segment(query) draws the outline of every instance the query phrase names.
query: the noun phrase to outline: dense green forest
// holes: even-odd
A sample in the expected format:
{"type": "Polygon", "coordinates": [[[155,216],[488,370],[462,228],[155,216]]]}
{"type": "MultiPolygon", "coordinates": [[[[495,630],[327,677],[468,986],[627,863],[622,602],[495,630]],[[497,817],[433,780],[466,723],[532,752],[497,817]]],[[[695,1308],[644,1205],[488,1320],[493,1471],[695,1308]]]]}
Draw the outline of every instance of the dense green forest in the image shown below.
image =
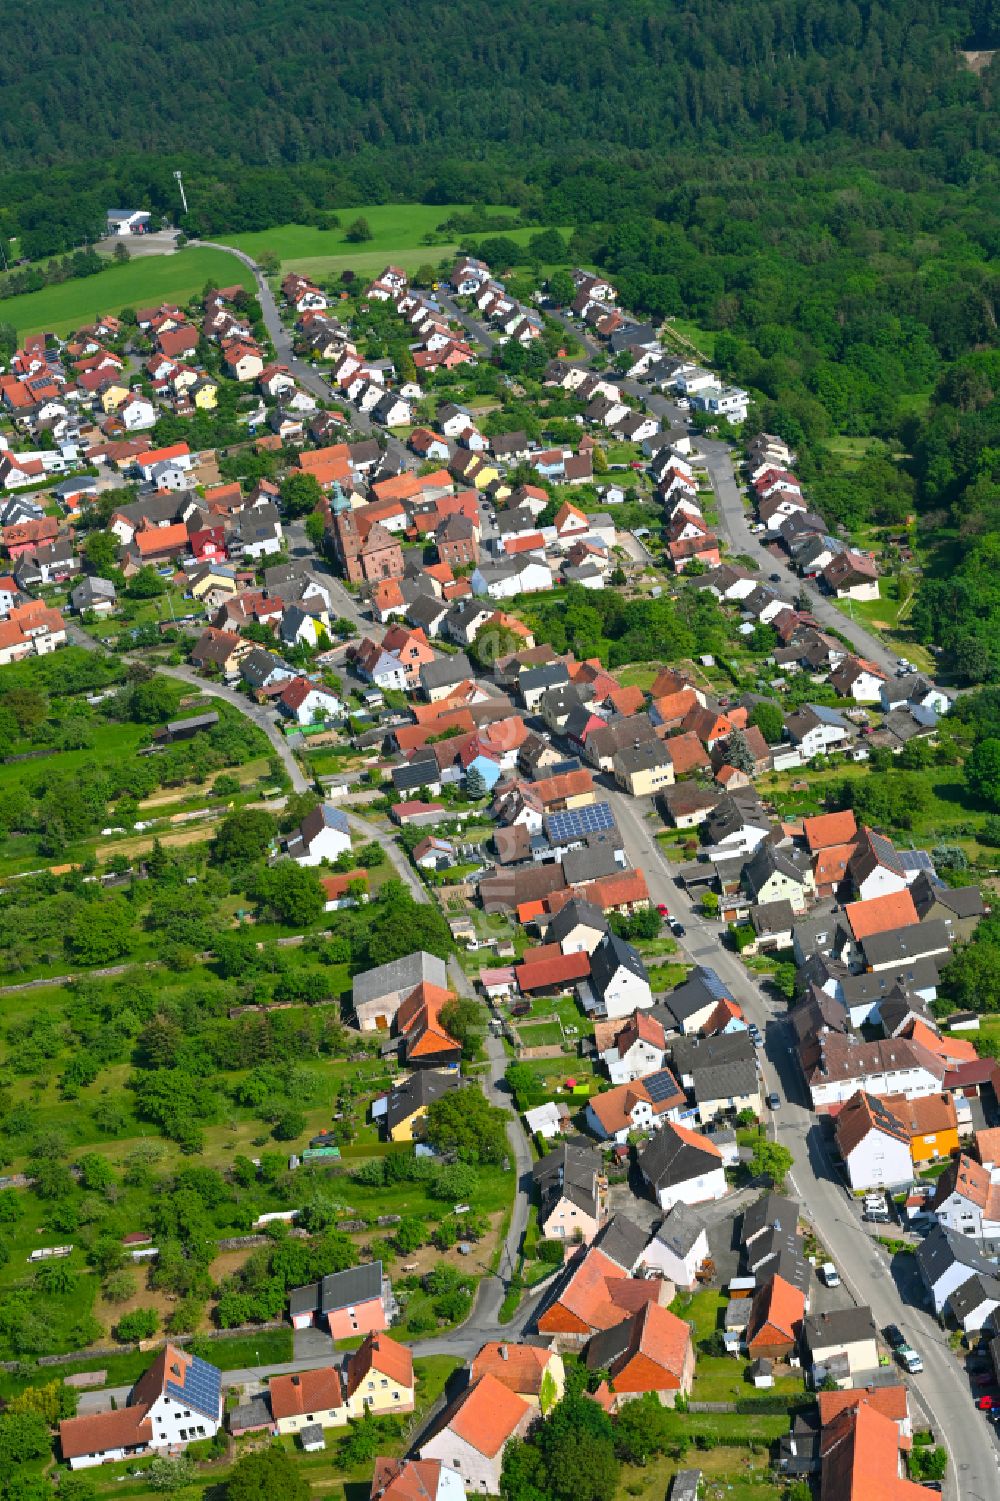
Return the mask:
{"type": "MultiPolygon", "coordinates": [[[[840,3],[829,0],[513,0],[406,6],[395,0],[223,0],[208,8],[187,0],[156,10],[129,0],[52,0],[44,29],[25,6],[7,16],[0,68],[0,229],[29,260],[60,254],[100,234],[109,204],[134,204],[176,218],[175,167],[185,171],[192,234],[256,230],[291,221],[322,223],[334,209],[393,200],[510,205],[524,223],[575,225],[570,255],[611,270],[627,307],[656,317],[679,316],[713,333],[716,363],[756,395],[755,418],[790,438],[817,506],[848,530],[917,516],[929,567],[911,616],[922,638],[945,647],[943,665],[958,683],[1000,678],[1000,366],[995,352],[1000,296],[999,62],[973,72],[959,51],[1000,44],[997,1],[840,3]],[[825,445],[835,435],[872,436],[888,445],[883,455],[845,473],[825,445]]],[[[469,235],[476,213],[458,223],[443,209],[450,239],[469,235]]]]}

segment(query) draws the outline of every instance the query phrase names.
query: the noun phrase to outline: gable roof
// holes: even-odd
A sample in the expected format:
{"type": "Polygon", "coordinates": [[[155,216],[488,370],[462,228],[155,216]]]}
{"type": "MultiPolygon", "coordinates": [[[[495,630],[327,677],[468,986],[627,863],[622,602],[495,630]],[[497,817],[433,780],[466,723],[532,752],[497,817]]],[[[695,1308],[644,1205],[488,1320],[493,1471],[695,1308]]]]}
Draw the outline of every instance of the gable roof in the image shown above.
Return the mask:
{"type": "Polygon", "coordinates": [[[152,1424],[147,1415],[148,1407],[144,1403],[106,1412],[64,1419],[59,1426],[61,1455],[65,1460],[122,1448],[138,1448],[151,1443],[153,1436],[152,1424]]]}
{"type": "Polygon", "coordinates": [[[657,1189],[678,1185],[722,1165],[721,1150],[709,1139],[685,1127],[668,1122],[639,1154],[639,1165],[644,1176],[657,1189]]]}
{"type": "Polygon", "coordinates": [[[910,926],[920,921],[909,888],[888,893],[862,901],[845,904],[844,913],[856,940],[860,941],[871,936],[910,926]]]}
{"type": "Polygon", "coordinates": [[[850,842],[857,836],[857,827],[854,813],[850,809],[845,811],[828,813],[803,819],[803,830],[808,848],[811,852],[850,842]]]}
{"type": "Polygon", "coordinates": [[[835,1136],[842,1157],[846,1158],[873,1130],[908,1145],[910,1139],[906,1128],[884,1100],[860,1090],[845,1103],[836,1117],[835,1136]]]}
{"type": "Polygon", "coordinates": [[[340,1372],[336,1367],[328,1366],[289,1375],[276,1375],[271,1378],[269,1388],[272,1417],[276,1420],[339,1408],[344,1400],[340,1372]]]}
{"type": "Polygon", "coordinates": [[[531,1411],[528,1404],[493,1375],[487,1372],[474,1381],[444,1413],[431,1432],[436,1433],[446,1428],[487,1458],[494,1458],[531,1411]]]}
{"type": "Polygon", "coordinates": [[[747,1329],[748,1344],[768,1325],[790,1340],[797,1339],[805,1312],[805,1298],[803,1292],[789,1283],[780,1275],[776,1275],[755,1293],[747,1329]]]}
{"type": "Polygon", "coordinates": [[[550,1349],[527,1344],[500,1342],[485,1343],[472,1361],[470,1379],[474,1384],[482,1375],[489,1374],[511,1391],[521,1395],[539,1396],[543,1378],[552,1358],[550,1349]]]}

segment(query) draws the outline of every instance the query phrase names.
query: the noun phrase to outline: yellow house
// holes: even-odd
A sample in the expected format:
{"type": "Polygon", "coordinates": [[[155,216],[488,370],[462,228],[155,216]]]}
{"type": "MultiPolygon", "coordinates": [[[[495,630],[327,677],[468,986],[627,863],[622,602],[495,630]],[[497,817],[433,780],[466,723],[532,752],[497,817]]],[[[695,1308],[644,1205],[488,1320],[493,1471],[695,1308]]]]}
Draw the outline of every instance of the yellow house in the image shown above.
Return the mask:
{"type": "Polygon", "coordinates": [[[115,382],[105,388],[100,397],[102,409],[105,413],[112,413],[117,411],[130,394],[129,388],[126,384],[115,382]]]}
{"type": "Polygon", "coordinates": [[[193,389],[192,394],[194,405],[201,410],[214,410],[217,406],[218,385],[213,381],[206,378],[193,389]]]}
{"type": "Polygon", "coordinates": [[[377,1415],[388,1413],[405,1413],[413,1410],[414,1402],[413,1361],[411,1351],[383,1333],[368,1333],[359,1349],[349,1359],[347,1365],[347,1415],[351,1418],[361,1418],[367,1410],[377,1415]]]}
{"type": "Polygon", "coordinates": [[[959,1146],[957,1111],[953,1095],[944,1092],[939,1095],[931,1095],[908,1100],[902,1095],[884,1096],[884,1103],[901,1123],[909,1138],[911,1158],[916,1167],[935,1161],[947,1161],[959,1146]]]}
{"type": "Polygon", "coordinates": [[[232,569],[221,566],[215,567],[210,563],[200,565],[204,571],[199,570],[189,588],[193,597],[202,602],[214,606],[224,603],[226,599],[233,597],[237,591],[236,579],[232,569]]]}
{"type": "Polygon", "coordinates": [[[482,490],[491,484],[500,479],[500,472],[489,464],[485,463],[471,476],[473,484],[477,490],[482,490]]]}
{"type": "Polygon", "coordinates": [[[469,1384],[474,1384],[482,1375],[489,1374],[544,1416],[561,1400],[565,1392],[565,1371],[561,1355],[546,1348],[506,1342],[492,1342],[483,1346],[473,1361],[469,1384]]]}
{"type": "Polygon", "coordinates": [[[279,1434],[295,1434],[308,1425],[318,1424],[322,1427],[344,1426],[348,1420],[340,1372],[331,1365],[290,1375],[272,1377],[269,1388],[272,1414],[279,1434]]]}
{"type": "Polygon", "coordinates": [[[457,1073],[425,1068],[419,1069],[396,1085],[385,1099],[384,1121],[386,1133],[391,1141],[407,1143],[423,1138],[427,1112],[431,1103],[449,1090],[457,1087],[457,1073]]]}

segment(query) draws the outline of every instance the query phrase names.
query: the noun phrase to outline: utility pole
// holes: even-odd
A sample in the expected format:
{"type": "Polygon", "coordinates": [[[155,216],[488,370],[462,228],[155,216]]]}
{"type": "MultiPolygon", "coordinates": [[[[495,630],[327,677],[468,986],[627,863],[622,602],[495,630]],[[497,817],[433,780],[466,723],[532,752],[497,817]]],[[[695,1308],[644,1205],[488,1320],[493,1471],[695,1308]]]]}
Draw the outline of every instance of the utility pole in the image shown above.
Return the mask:
{"type": "Polygon", "coordinates": [[[180,170],[175,170],[173,174],[177,182],[183,208],[184,214],[187,215],[189,211],[185,192],[182,179],[182,174],[180,170]]]}

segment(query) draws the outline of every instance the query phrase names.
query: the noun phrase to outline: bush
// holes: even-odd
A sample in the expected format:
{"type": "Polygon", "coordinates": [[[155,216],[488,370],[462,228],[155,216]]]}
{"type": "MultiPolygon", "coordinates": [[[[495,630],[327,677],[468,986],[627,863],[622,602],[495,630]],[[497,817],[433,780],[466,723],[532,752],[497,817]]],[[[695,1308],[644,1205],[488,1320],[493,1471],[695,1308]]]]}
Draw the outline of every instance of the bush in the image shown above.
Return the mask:
{"type": "Polygon", "coordinates": [[[564,1259],[565,1247],[561,1241],[552,1239],[542,1241],[537,1249],[536,1256],[538,1260],[553,1266],[561,1265],[564,1259]]]}
{"type": "Polygon", "coordinates": [[[115,1335],[120,1342],[129,1343],[147,1339],[154,1335],[158,1326],[159,1318],[155,1308],[139,1308],[123,1316],[115,1327],[115,1335]]]}

